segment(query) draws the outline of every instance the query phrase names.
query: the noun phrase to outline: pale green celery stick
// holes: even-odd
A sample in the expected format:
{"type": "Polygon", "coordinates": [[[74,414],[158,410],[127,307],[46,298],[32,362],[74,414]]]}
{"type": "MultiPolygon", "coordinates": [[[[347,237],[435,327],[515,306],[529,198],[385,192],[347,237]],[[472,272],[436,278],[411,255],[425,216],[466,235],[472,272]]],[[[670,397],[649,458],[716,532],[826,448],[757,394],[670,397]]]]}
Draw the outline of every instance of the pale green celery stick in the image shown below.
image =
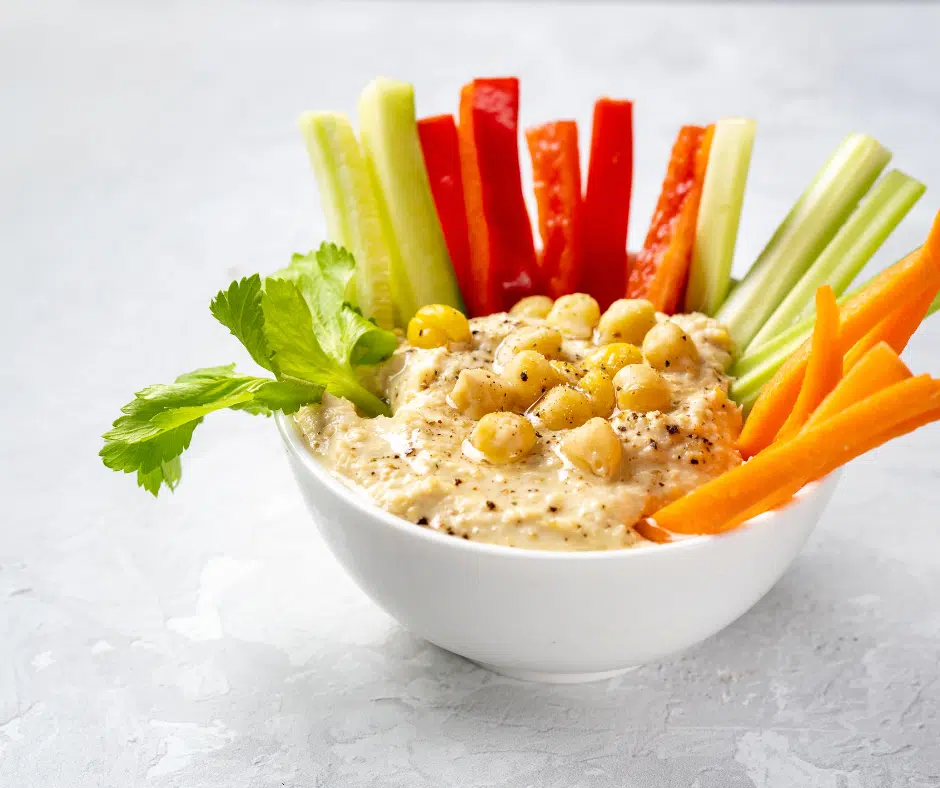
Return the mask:
{"type": "Polygon", "coordinates": [[[754,350],[739,358],[732,366],[730,374],[735,377],[740,377],[761,364],[768,359],[775,356],[784,348],[787,355],[794,350],[811,334],[815,321],[815,314],[801,321],[754,350]]]}
{"type": "Polygon", "coordinates": [[[924,193],[925,185],[897,170],[891,170],[879,181],[759,331],[749,347],[758,347],[771,340],[798,319],[815,313],[815,292],[822,285],[829,284],[838,297],[848,286],[924,193]]]}
{"type": "MultiPolygon", "coordinates": [[[[766,356],[743,372],[737,370],[737,364],[730,374],[739,376],[731,384],[729,396],[748,411],[758,397],[763,386],[769,381],[790,355],[794,351],[811,336],[815,320],[814,316],[803,321],[785,334],[780,335],[759,350],[762,355],[768,349],[766,356]]],[[[940,310],[940,293],[930,305],[925,319],[940,310]]],[[[864,288],[864,284],[839,300],[843,302],[864,288]]]]}
{"type": "Polygon", "coordinates": [[[756,121],[742,118],[728,118],[716,122],[706,170],[697,221],[689,281],[685,298],[685,310],[714,315],[728,294],[731,270],[746,182],[756,129],[756,121]]]}
{"type": "MultiPolygon", "coordinates": [[[[776,358],[781,355],[786,357],[810,337],[815,323],[815,311],[810,315],[794,325],[740,358],[733,364],[729,374],[735,377],[742,377],[751,370],[761,365],[769,359],[776,358]]],[[[863,284],[840,296],[836,301],[841,305],[862,290],[872,280],[868,280],[863,284]]]]}
{"type": "Polygon", "coordinates": [[[740,284],[726,300],[715,316],[729,328],[739,352],[744,352],[767,319],[833,237],[890,160],[890,152],[868,135],[852,134],[843,142],[791,210],[740,284]]]}
{"type": "Polygon", "coordinates": [[[366,161],[378,200],[385,236],[392,252],[391,287],[399,321],[404,326],[419,308],[428,304],[445,304],[463,310],[463,304],[432,195],[417,129],[413,86],[409,83],[383,78],[374,79],[364,90],[359,101],[360,134],[366,161]]]}
{"type": "Polygon", "coordinates": [[[359,144],[349,120],[343,114],[330,112],[307,112],[302,115],[299,122],[319,188],[321,204],[325,213],[330,240],[351,252],[356,260],[354,287],[348,295],[367,317],[373,318],[380,327],[389,328],[394,325],[394,312],[390,284],[391,256],[383,234],[379,210],[359,144]]]}
{"type": "MultiPolygon", "coordinates": [[[[815,322],[815,308],[812,313],[803,318],[799,322],[753,350],[736,360],[729,373],[734,377],[742,376],[768,359],[775,357],[780,353],[787,355],[810,336],[815,322]],[[781,348],[788,348],[784,352],[781,348]]],[[[842,304],[867,287],[874,277],[837,297],[837,304],[842,304]]]]}

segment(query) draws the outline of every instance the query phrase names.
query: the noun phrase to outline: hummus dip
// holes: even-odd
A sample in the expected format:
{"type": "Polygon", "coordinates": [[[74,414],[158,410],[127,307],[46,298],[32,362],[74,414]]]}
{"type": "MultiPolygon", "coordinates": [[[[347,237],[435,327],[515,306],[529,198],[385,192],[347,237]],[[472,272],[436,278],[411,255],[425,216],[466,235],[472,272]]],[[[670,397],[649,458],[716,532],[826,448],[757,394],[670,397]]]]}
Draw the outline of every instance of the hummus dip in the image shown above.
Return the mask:
{"type": "Polygon", "coordinates": [[[497,401],[481,410],[515,411],[534,425],[534,445],[515,461],[490,462],[470,439],[481,420],[479,400],[470,408],[454,386],[467,370],[487,370],[494,377],[505,376],[520,348],[538,345],[559,373],[554,385],[576,388],[603,348],[619,338],[596,313],[586,332],[542,308],[470,319],[468,339],[422,350],[403,339],[393,357],[375,370],[374,388],[392,407],[391,417],[362,418],[349,401],[326,395],[321,405],[302,408],[294,417],[313,454],[338,478],[383,509],[414,524],[473,541],[526,548],[557,550],[604,550],[649,544],[631,528],[639,519],[742,462],[735,445],[742,423],[740,408],[728,398],[729,339],[723,326],[703,314],[665,316],[649,310],[650,328],[628,348],[637,355],[633,371],[653,375],[668,394],[655,410],[622,395],[624,377],[613,364],[604,370],[616,385],[616,403],[592,414],[591,430],[603,432],[619,456],[601,472],[575,457],[565,442],[584,417],[550,430],[538,411],[548,392],[532,402],[497,401]],[[678,360],[661,346],[663,336],[685,344],[678,360]],[[558,340],[548,348],[545,338],[558,340]]]}

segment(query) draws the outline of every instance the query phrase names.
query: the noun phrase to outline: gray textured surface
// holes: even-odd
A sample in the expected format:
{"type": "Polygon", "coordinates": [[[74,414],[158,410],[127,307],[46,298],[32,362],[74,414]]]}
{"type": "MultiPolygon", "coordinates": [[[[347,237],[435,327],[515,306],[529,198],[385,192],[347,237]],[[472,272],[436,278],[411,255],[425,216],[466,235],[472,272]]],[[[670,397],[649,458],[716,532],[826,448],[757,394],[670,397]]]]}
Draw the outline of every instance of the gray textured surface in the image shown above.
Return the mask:
{"type": "MultiPolygon", "coordinates": [[[[643,233],[676,126],[733,112],[758,117],[760,128],[743,223],[740,260],[752,256],[812,172],[847,131],[873,132],[895,150],[896,162],[934,187],[878,258],[882,265],[922,240],[940,193],[937,8],[928,6],[689,8],[419,5],[408,7],[166,4],[61,6],[8,0],[0,14],[0,250],[4,276],[4,341],[0,556],[0,786],[31,786],[409,786],[841,786],[940,786],[940,545],[937,431],[924,431],[853,464],[810,547],[766,599],[729,629],[681,658],[599,685],[557,689],[517,683],[486,673],[409,635],[369,603],[337,569],[308,522],[271,423],[225,414],[199,428],[179,493],[155,502],[97,464],[98,436],[133,389],[189,368],[243,358],[206,310],[207,297],[234,275],[281,266],[290,252],[311,246],[324,229],[294,118],[305,107],[348,109],[367,79],[380,71],[416,80],[422,113],[452,110],[460,84],[475,73],[517,72],[523,77],[526,122],[573,114],[586,122],[593,97],[603,92],[637,97],[639,155],[633,236],[643,233]]],[[[940,318],[920,333],[907,355],[914,368],[940,372],[940,318]]]]}

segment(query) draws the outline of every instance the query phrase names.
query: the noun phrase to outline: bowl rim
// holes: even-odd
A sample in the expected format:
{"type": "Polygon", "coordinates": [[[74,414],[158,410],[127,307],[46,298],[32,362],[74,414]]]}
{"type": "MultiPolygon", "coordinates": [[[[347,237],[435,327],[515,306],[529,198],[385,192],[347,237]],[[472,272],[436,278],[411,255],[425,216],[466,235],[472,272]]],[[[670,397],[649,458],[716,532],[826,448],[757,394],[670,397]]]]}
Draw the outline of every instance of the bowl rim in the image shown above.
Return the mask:
{"type": "Polygon", "coordinates": [[[683,550],[688,551],[722,540],[732,539],[757,528],[768,527],[784,511],[818,492],[821,487],[839,471],[809,483],[796,493],[787,504],[774,510],[760,514],[734,529],[720,534],[691,536],[671,542],[638,549],[563,551],[531,549],[460,539],[433,529],[423,528],[383,509],[374,503],[363,493],[344,483],[320,463],[309,449],[292,415],[277,411],[274,415],[275,423],[289,453],[300,461],[306,471],[333,493],[365,515],[372,517],[410,537],[429,540],[442,546],[505,558],[517,558],[522,560],[606,561],[621,560],[642,560],[638,557],[667,556],[683,550]]]}

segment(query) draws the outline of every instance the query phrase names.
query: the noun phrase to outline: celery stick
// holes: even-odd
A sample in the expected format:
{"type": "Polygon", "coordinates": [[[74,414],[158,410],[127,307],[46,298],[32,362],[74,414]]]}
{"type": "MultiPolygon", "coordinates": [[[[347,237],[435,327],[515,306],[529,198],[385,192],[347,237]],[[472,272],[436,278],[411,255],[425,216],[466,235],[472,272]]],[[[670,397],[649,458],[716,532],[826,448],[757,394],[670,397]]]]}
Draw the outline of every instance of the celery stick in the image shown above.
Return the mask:
{"type": "MultiPolygon", "coordinates": [[[[815,310],[813,313],[803,318],[797,323],[738,359],[732,366],[730,373],[733,377],[741,377],[751,370],[761,365],[769,359],[774,358],[780,355],[787,356],[810,336],[815,323],[815,310]]],[[[842,304],[862,290],[872,280],[868,280],[863,284],[856,287],[837,298],[837,303],[842,304]]]]}
{"type": "Polygon", "coordinates": [[[715,315],[728,327],[738,348],[746,349],[767,319],[829,242],[890,160],[890,152],[869,136],[852,133],[840,146],[827,163],[819,172],[779,227],[745,277],[715,315]]]}
{"type": "Polygon", "coordinates": [[[815,321],[814,315],[804,319],[759,347],[738,359],[733,365],[730,372],[735,377],[741,377],[767,360],[777,355],[781,351],[788,354],[802,343],[811,334],[815,321]],[[786,347],[786,351],[781,350],[786,347]]]}
{"type": "Polygon", "coordinates": [[[359,145],[349,120],[343,114],[328,112],[307,112],[300,117],[300,126],[319,188],[321,204],[325,213],[330,240],[344,247],[353,254],[357,263],[354,282],[355,303],[367,317],[372,317],[382,328],[389,328],[395,323],[390,286],[391,256],[383,234],[379,211],[359,145]]]}
{"type": "Polygon", "coordinates": [[[818,287],[829,283],[837,296],[841,294],[893,231],[923,194],[926,188],[923,184],[897,170],[891,170],[879,181],[755,336],[750,346],[757,347],[773,338],[802,316],[812,315],[815,310],[815,293],[818,287]]]}
{"type": "MultiPolygon", "coordinates": [[[[740,375],[731,384],[729,396],[748,411],[756,400],[765,384],[769,381],[790,355],[811,336],[815,320],[814,316],[806,319],[786,333],[780,335],[771,342],[759,349],[759,353],[764,356],[755,364],[751,364],[746,371],[740,371],[737,363],[731,373],[740,375]],[[764,355],[765,348],[769,351],[764,355]]],[[[940,310],[940,293],[930,305],[925,319],[940,310]]],[[[841,301],[846,301],[865,286],[844,295],[841,301]]]]}
{"type": "Polygon", "coordinates": [[[756,121],[742,118],[729,118],[716,122],[704,181],[696,228],[689,282],[686,294],[686,311],[697,311],[713,316],[729,293],[731,270],[746,182],[756,129],[756,121]]]}
{"type": "Polygon", "coordinates": [[[365,88],[359,100],[360,131],[364,153],[377,195],[384,229],[392,252],[392,293],[399,322],[404,325],[422,305],[440,303],[463,309],[462,301],[431,191],[417,129],[413,85],[379,77],[365,88]]]}

